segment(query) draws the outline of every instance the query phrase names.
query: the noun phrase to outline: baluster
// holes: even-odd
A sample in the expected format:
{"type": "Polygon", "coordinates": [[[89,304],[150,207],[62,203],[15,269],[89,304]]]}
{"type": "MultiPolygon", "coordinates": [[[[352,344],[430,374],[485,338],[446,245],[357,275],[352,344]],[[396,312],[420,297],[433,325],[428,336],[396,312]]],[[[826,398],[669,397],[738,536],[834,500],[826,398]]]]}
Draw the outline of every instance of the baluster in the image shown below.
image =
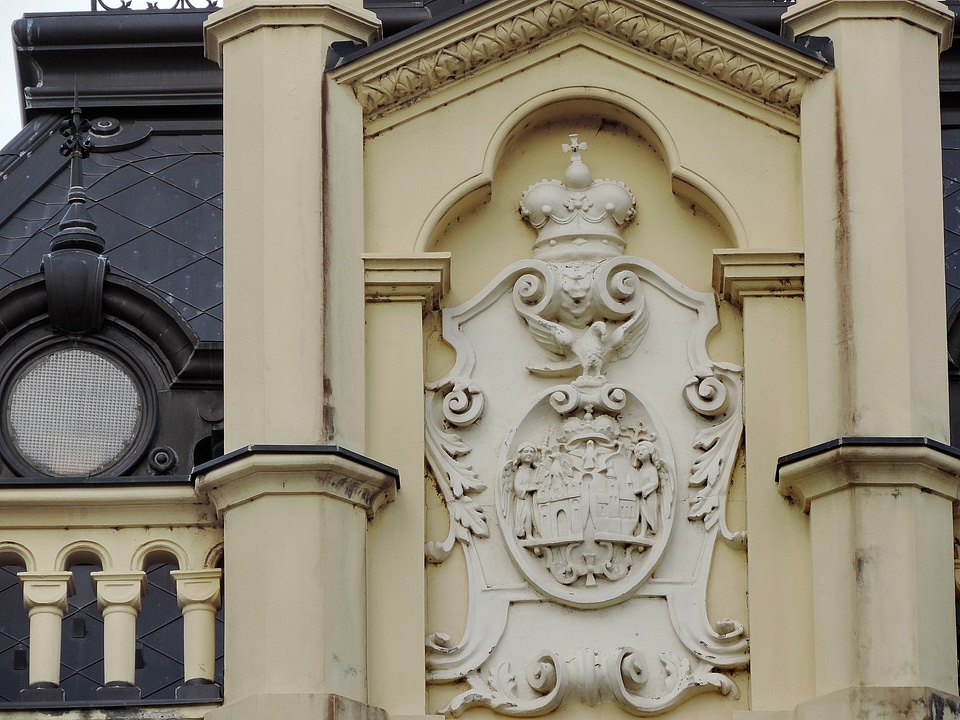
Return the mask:
{"type": "Polygon", "coordinates": [[[178,605],[183,613],[184,647],[184,684],[176,689],[176,699],[203,700],[220,700],[222,696],[220,687],[214,682],[215,664],[215,618],[221,602],[221,582],[222,570],[218,569],[170,571],[176,583],[178,605]]]}
{"type": "Polygon", "coordinates": [[[64,692],[60,686],[61,624],[67,607],[68,597],[74,593],[73,574],[69,572],[39,573],[33,572],[22,572],[18,574],[23,591],[24,606],[28,612],[30,625],[29,687],[20,691],[20,699],[24,702],[63,702],[64,692]]]}
{"type": "Polygon", "coordinates": [[[140,689],[135,686],[136,618],[141,608],[141,598],[146,592],[146,575],[143,571],[121,572],[91,572],[91,576],[96,588],[98,606],[103,616],[104,624],[104,686],[97,690],[97,700],[140,700],[140,689]]]}

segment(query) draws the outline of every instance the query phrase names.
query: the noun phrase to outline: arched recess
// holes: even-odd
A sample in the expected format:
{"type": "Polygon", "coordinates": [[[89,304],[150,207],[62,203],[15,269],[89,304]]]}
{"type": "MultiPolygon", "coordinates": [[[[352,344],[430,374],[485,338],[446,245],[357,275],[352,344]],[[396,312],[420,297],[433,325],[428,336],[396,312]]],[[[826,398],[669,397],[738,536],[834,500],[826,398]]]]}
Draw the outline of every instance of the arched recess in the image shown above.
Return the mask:
{"type": "Polygon", "coordinates": [[[208,569],[222,567],[224,552],[224,548],[223,543],[219,543],[209,550],[204,561],[203,568],[208,569]]]}
{"type": "Polygon", "coordinates": [[[160,563],[173,566],[177,569],[188,569],[190,564],[186,550],[177,543],[167,540],[154,540],[138,547],[133,556],[131,563],[131,570],[136,571],[141,570],[146,571],[151,565],[160,563]]]}
{"type": "MultiPolygon", "coordinates": [[[[735,208],[717,187],[684,165],[677,145],[669,130],[653,111],[635,100],[610,89],[575,87],[551,90],[529,100],[504,119],[488,143],[482,166],[476,174],[462,181],[437,202],[418,232],[416,251],[453,251],[455,261],[465,251],[473,277],[482,277],[466,296],[478,290],[506,262],[527,257],[535,234],[520,222],[516,207],[521,194],[531,184],[543,178],[562,178],[568,159],[559,149],[570,133],[578,133],[589,149],[582,156],[597,178],[610,178],[625,183],[637,197],[638,218],[624,230],[628,253],[650,258],[693,287],[709,290],[713,248],[747,246],[745,228],[735,208]]],[[[466,299],[455,287],[454,303],[466,299]]]]}
{"type": "Polygon", "coordinates": [[[32,552],[26,547],[18,543],[12,542],[0,542],[0,567],[9,566],[15,566],[22,567],[28,572],[37,572],[37,567],[36,560],[32,552]]]}
{"type": "Polygon", "coordinates": [[[58,554],[55,563],[55,571],[67,571],[74,565],[97,565],[104,570],[109,570],[114,567],[112,558],[108,550],[97,542],[86,540],[80,540],[69,544],[62,548],[58,554]]]}

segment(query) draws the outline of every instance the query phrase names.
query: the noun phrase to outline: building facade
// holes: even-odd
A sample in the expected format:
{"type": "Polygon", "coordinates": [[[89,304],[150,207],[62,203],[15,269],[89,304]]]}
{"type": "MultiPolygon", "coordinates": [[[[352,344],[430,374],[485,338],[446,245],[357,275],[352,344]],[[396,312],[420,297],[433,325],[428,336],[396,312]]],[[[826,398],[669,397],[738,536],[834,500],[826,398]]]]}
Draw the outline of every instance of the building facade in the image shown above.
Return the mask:
{"type": "Polygon", "coordinates": [[[231,0],[215,12],[122,11],[26,18],[15,26],[28,127],[5,151],[0,220],[9,277],[0,293],[0,485],[3,645],[0,649],[0,717],[246,718],[605,717],[735,718],[941,718],[958,716],[954,507],[960,498],[960,453],[950,445],[948,361],[956,365],[954,291],[942,283],[944,235],[949,266],[954,188],[949,127],[941,164],[940,105],[950,125],[950,67],[952,9],[931,0],[803,0],[791,6],[709,6],[682,0],[513,0],[440,7],[231,0]]]}

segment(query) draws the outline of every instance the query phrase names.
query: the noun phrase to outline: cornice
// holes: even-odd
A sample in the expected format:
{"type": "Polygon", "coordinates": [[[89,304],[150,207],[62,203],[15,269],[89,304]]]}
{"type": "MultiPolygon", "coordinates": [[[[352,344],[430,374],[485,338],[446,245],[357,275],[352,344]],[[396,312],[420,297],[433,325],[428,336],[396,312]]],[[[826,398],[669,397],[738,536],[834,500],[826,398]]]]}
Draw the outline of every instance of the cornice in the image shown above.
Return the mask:
{"type": "Polygon", "coordinates": [[[777,479],[780,494],[796,501],[808,513],[813,500],[845,490],[867,487],[914,488],[946,498],[956,503],[960,500],[960,458],[955,448],[924,438],[853,437],[838,439],[782,457],[778,460],[777,479]]]}
{"type": "Polygon", "coordinates": [[[713,288],[721,297],[740,307],[744,297],[773,296],[778,297],[803,297],[804,279],[804,255],[802,250],[728,249],[715,249],[713,259],[713,288]]]}
{"type": "Polygon", "coordinates": [[[372,11],[335,2],[301,2],[297,0],[272,0],[266,3],[259,0],[239,0],[210,15],[204,23],[204,44],[206,57],[223,67],[223,44],[245,35],[265,28],[270,29],[286,26],[320,26],[342,34],[356,42],[367,44],[380,37],[381,23],[372,11]]]}
{"type": "Polygon", "coordinates": [[[899,21],[922,28],[938,36],[941,52],[945,51],[953,44],[954,12],[943,3],[936,0],[810,0],[790,5],[784,14],[782,20],[786,35],[791,38],[800,35],[828,35],[830,31],[825,27],[837,21],[862,20],[899,21]]]}
{"type": "Polygon", "coordinates": [[[801,95],[807,83],[825,73],[829,66],[742,28],[720,22],[681,4],[663,0],[518,0],[502,3],[486,3],[469,16],[427,30],[349,63],[337,73],[339,81],[351,84],[368,120],[436,91],[452,81],[472,75],[483,68],[538,45],[551,37],[581,27],[601,34],[618,43],[654,55],[694,75],[716,82],[775,107],[790,115],[798,115],[801,95]]]}
{"type": "Polygon", "coordinates": [[[450,253],[420,253],[422,254],[400,256],[373,254],[363,254],[366,302],[384,302],[413,301],[422,303],[425,310],[437,309],[442,298],[450,290],[450,253]]]}

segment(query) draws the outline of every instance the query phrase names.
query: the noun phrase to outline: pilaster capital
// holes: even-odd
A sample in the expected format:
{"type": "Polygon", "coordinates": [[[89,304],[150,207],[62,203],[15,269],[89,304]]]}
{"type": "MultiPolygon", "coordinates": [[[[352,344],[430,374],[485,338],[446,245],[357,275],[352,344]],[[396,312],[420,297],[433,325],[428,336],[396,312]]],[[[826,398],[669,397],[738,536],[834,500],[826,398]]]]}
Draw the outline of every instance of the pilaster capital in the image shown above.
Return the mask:
{"type": "Polygon", "coordinates": [[[740,307],[744,297],[751,296],[802,297],[804,290],[804,254],[802,250],[716,249],[713,256],[713,288],[721,297],[740,307]]]}
{"type": "Polygon", "coordinates": [[[408,255],[363,254],[366,302],[393,302],[402,301],[422,303],[424,310],[438,309],[441,298],[450,290],[450,253],[421,253],[408,255]]]}
{"type": "Polygon", "coordinates": [[[306,2],[302,0],[235,0],[222,9],[210,15],[204,24],[204,47],[206,57],[223,66],[222,48],[224,44],[245,35],[265,28],[274,29],[286,26],[318,27],[330,30],[347,39],[366,45],[378,39],[381,33],[381,23],[376,14],[361,7],[359,3],[354,7],[334,2],[306,2]]]}
{"type": "Polygon", "coordinates": [[[942,497],[956,503],[960,498],[960,451],[928,438],[864,437],[843,437],[782,457],[778,460],[777,477],[780,494],[798,501],[805,512],[809,512],[813,501],[829,494],[860,487],[916,488],[942,497]]]}
{"type": "Polygon", "coordinates": [[[371,518],[380,508],[395,499],[399,484],[399,476],[396,470],[352,451],[336,446],[304,446],[250,445],[194,469],[197,490],[208,495],[221,516],[233,507],[267,496],[288,496],[323,495],[364,508],[371,518]]]}
{"type": "Polygon", "coordinates": [[[829,35],[828,25],[838,21],[859,20],[900,21],[926,30],[938,37],[940,53],[949,48],[952,42],[954,21],[954,13],[942,2],[930,0],[802,0],[787,8],[782,18],[785,36],[791,40],[802,35],[829,35]]]}
{"type": "Polygon", "coordinates": [[[142,571],[115,572],[111,571],[100,571],[91,573],[91,579],[96,590],[98,608],[102,611],[111,608],[126,607],[136,612],[140,612],[142,595],[146,593],[146,574],[142,571]]]}
{"type": "Polygon", "coordinates": [[[68,598],[75,593],[73,574],[65,571],[49,573],[27,572],[18,573],[22,588],[24,605],[25,609],[29,612],[46,607],[54,609],[62,614],[66,611],[68,598]]]}
{"type": "Polygon", "coordinates": [[[207,569],[205,570],[185,570],[171,571],[171,577],[175,580],[178,606],[182,611],[187,605],[198,604],[209,605],[213,611],[219,609],[221,601],[221,589],[222,569],[207,569]]]}

